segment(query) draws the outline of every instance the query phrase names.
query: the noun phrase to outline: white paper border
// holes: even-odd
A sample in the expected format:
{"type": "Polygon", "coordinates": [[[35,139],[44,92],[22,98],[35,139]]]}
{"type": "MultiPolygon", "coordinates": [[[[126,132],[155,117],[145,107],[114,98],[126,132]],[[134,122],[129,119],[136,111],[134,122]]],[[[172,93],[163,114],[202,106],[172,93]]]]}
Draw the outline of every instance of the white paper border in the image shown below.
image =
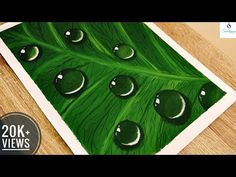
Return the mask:
{"type": "MultiPolygon", "coordinates": [[[[155,23],[149,22],[144,23],[159,36],[163,40],[175,50],[184,58],[191,64],[201,72],[210,80],[214,83],[220,88],[226,92],[226,95],[209,109],[205,112],[186,128],[167,145],[159,152],[156,154],[177,154],[195,138],[199,134],[206,128],[218,117],[228,108],[236,101],[236,92],[230,87],[226,84],[208,69],[195,58],[179,45],[158,27],[155,23]]],[[[79,141],[58,113],[51,104],[46,98],[41,91],[21,65],[10,50],[0,38],[0,52],[9,65],[16,74],[38,105],[48,119],[54,127],[59,134],[70,148],[74,154],[79,155],[84,155],[88,154],[86,150],[82,147],[79,141]]],[[[17,25],[21,23],[17,22],[9,22],[0,26],[0,32],[17,25]]]]}

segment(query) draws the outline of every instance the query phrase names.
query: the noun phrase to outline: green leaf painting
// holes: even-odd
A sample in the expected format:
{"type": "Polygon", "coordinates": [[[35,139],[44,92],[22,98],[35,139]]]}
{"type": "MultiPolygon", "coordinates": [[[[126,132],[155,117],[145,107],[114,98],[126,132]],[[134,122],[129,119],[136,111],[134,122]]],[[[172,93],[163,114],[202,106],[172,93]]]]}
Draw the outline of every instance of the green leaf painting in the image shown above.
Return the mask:
{"type": "Polygon", "coordinates": [[[179,54],[167,44],[148,27],[143,23],[93,22],[75,23],[42,23],[22,23],[1,33],[0,36],[48,100],[54,107],[78,139],[86,151],[90,154],[154,154],[158,152],[173,140],[176,136],[226,94],[189,63],[179,54]]]}

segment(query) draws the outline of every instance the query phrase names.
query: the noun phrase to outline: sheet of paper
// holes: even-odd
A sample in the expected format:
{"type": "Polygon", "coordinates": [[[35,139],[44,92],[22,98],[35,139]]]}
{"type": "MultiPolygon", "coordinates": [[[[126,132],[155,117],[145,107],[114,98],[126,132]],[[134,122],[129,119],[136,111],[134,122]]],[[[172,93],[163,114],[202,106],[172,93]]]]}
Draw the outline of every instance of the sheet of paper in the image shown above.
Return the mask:
{"type": "Polygon", "coordinates": [[[21,81],[40,107],[46,116],[75,154],[176,154],[183,148],[230,106],[235,102],[236,98],[235,92],[197,60],[176,43],[153,23],[120,23],[116,22],[52,23],[35,23],[6,23],[0,27],[0,52],[21,81]]]}

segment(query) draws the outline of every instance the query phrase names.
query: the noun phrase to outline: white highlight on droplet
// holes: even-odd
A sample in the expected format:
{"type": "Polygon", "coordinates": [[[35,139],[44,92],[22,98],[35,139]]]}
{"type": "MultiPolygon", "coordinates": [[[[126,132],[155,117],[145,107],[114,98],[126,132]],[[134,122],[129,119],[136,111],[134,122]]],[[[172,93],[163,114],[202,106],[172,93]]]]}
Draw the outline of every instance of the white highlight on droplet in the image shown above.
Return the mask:
{"type": "Polygon", "coordinates": [[[58,79],[62,79],[63,78],[63,74],[62,76],[61,74],[57,76],[58,79]]]}
{"type": "Polygon", "coordinates": [[[180,95],[180,98],[183,106],[182,107],[179,113],[180,114],[175,115],[177,116],[171,117],[170,118],[174,119],[179,117],[183,115],[184,112],[186,107],[186,103],[183,97],[180,95]]]}
{"type": "MultiPolygon", "coordinates": [[[[28,61],[32,61],[37,58],[39,54],[39,50],[38,47],[34,46],[33,48],[34,48],[36,52],[34,56],[29,59],[28,60],[28,61]]],[[[23,48],[24,52],[26,51],[24,50],[23,48]]]]}
{"type": "Polygon", "coordinates": [[[119,50],[119,47],[117,46],[113,49],[115,50],[119,50]]]}
{"type": "Polygon", "coordinates": [[[117,82],[113,81],[110,83],[114,86],[117,84],[115,83],[117,82]]]}
{"type": "Polygon", "coordinates": [[[201,91],[201,93],[200,94],[204,96],[205,95],[206,95],[205,91],[201,91]]]}
{"type": "Polygon", "coordinates": [[[71,41],[74,43],[75,43],[79,42],[83,39],[84,35],[83,31],[80,30],[80,38],[73,40],[71,41]]]}
{"type": "Polygon", "coordinates": [[[156,104],[160,104],[160,100],[157,96],[155,103],[156,101],[156,104]]]}
{"type": "Polygon", "coordinates": [[[25,49],[22,49],[21,52],[23,54],[26,52],[25,49]]]}
{"type": "Polygon", "coordinates": [[[129,143],[122,143],[122,145],[128,146],[132,146],[137,144],[139,141],[141,137],[141,133],[139,128],[137,127],[136,126],[137,132],[137,136],[135,140],[129,143]]]}
{"type": "Polygon", "coordinates": [[[135,87],[133,83],[131,83],[131,88],[129,92],[119,95],[124,97],[129,95],[133,92],[135,87]]]}
{"type": "Polygon", "coordinates": [[[128,59],[133,57],[135,52],[134,53],[134,49],[132,47],[131,50],[131,54],[123,59],[128,59]]]}
{"type": "Polygon", "coordinates": [[[67,95],[73,94],[77,92],[82,88],[83,88],[83,87],[85,83],[85,77],[83,76],[82,84],[79,86],[81,87],[79,87],[75,90],[68,92],[64,93],[67,95]]]}

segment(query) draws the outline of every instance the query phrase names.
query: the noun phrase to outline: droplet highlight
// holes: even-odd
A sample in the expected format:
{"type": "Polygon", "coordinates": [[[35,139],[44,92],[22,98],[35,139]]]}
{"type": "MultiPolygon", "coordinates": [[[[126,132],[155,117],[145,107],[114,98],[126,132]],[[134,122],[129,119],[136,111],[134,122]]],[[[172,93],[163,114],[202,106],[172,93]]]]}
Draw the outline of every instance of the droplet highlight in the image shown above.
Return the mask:
{"type": "Polygon", "coordinates": [[[213,83],[211,82],[207,82],[209,83],[204,84],[201,88],[199,92],[199,101],[202,106],[205,110],[207,110],[213,105],[220,99],[224,96],[225,92],[224,92],[218,87],[213,83]]]}
{"type": "Polygon", "coordinates": [[[69,42],[74,43],[78,43],[84,39],[84,32],[82,30],[78,29],[70,29],[66,31],[64,35],[65,35],[65,37],[69,42]]]}
{"type": "Polygon", "coordinates": [[[58,91],[59,92],[63,95],[74,95],[80,93],[84,88],[86,84],[86,79],[85,74],[81,71],[77,69],[64,69],[57,74],[54,81],[55,86],[58,91]]]}
{"type": "Polygon", "coordinates": [[[143,133],[140,127],[137,123],[136,123],[132,121],[127,120],[120,122],[115,129],[114,135],[115,139],[115,143],[121,148],[125,149],[134,148],[138,146],[143,138],[143,133]]]}
{"type": "Polygon", "coordinates": [[[187,112],[188,107],[186,98],[180,93],[174,90],[164,90],[160,92],[159,92],[155,98],[154,106],[157,113],[162,117],[167,119],[172,120],[178,119],[182,117],[185,117],[187,112]]]}
{"type": "Polygon", "coordinates": [[[124,44],[117,44],[113,49],[113,53],[118,57],[123,60],[127,60],[133,58],[134,54],[135,56],[135,52],[134,50],[131,46],[124,44]]]}
{"type": "Polygon", "coordinates": [[[121,97],[128,97],[134,95],[137,89],[137,87],[135,81],[132,77],[124,75],[119,75],[115,77],[110,81],[109,87],[112,93],[113,92],[116,96],[121,97]]]}
{"type": "Polygon", "coordinates": [[[20,49],[19,56],[20,59],[26,61],[33,61],[37,59],[39,57],[40,51],[39,47],[36,45],[27,45],[20,49]]]}

